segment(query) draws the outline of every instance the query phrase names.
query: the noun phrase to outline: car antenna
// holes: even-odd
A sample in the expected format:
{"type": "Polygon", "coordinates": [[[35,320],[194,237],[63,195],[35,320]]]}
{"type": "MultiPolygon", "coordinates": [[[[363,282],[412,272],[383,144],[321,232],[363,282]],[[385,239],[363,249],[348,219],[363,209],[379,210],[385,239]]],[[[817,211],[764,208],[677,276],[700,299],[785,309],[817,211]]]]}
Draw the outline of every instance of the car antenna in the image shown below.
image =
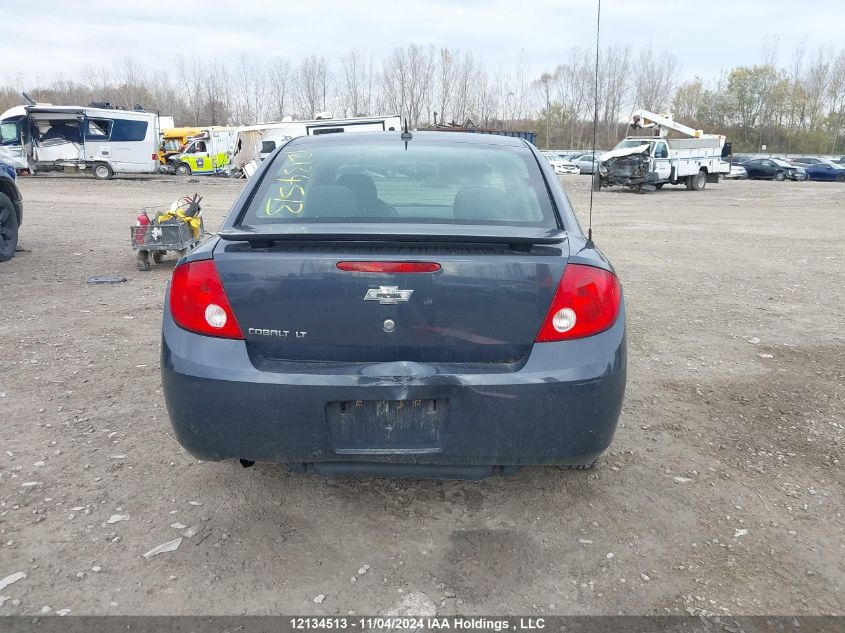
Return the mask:
{"type": "MultiPolygon", "coordinates": [[[[596,56],[594,86],[594,108],[593,131],[591,158],[594,173],[592,177],[594,181],[596,175],[595,172],[597,168],[595,154],[596,150],[598,119],[598,108],[599,60],[600,25],[601,5],[601,0],[597,0],[596,42],[596,56]]],[[[593,197],[595,186],[591,183],[590,193],[588,230],[587,243],[592,245],[592,221],[593,197]]]]}
{"type": "Polygon", "coordinates": [[[412,134],[409,130],[408,125],[408,118],[406,117],[404,121],[404,129],[400,137],[405,143],[405,150],[407,150],[408,145],[408,141],[413,138],[412,134]]]}

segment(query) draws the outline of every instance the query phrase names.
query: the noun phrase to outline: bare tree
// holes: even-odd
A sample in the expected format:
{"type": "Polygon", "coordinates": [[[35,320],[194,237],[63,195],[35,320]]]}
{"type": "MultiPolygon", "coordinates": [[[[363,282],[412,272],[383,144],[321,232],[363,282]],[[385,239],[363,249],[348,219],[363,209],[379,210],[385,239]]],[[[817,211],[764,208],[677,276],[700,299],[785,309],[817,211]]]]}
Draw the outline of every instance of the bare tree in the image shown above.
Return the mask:
{"type": "Polygon", "coordinates": [[[476,123],[484,127],[489,127],[493,126],[499,107],[498,97],[499,93],[493,81],[486,70],[482,68],[476,73],[475,92],[473,99],[473,107],[469,110],[469,114],[474,118],[476,123]]]}
{"type": "Polygon", "coordinates": [[[594,56],[589,50],[574,47],[569,50],[567,61],[556,67],[553,77],[555,122],[561,133],[560,143],[572,147],[579,147],[583,145],[583,136],[586,130],[583,121],[592,121],[594,100],[593,101],[595,79],[594,56]]]}
{"type": "Polygon", "coordinates": [[[295,84],[296,90],[294,100],[300,115],[308,119],[314,119],[319,111],[325,108],[327,93],[327,66],[325,58],[318,58],[315,54],[303,59],[298,69],[295,84]]]}
{"type": "Polygon", "coordinates": [[[599,89],[598,99],[601,122],[605,130],[606,143],[611,144],[616,141],[619,134],[619,123],[623,106],[627,101],[631,89],[629,79],[631,75],[630,46],[614,45],[605,50],[600,56],[599,89]]]}
{"type": "Polygon", "coordinates": [[[647,47],[640,49],[638,60],[635,67],[634,86],[636,106],[655,112],[664,112],[670,104],[678,70],[677,58],[670,54],[655,54],[651,42],[647,47]]]}
{"type": "Polygon", "coordinates": [[[231,117],[231,105],[230,96],[232,92],[232,83],[225,65],[218,61],[208,63],[204,83],[204,120],[213,125],[220,125],[228,123],[231,117]]]}
{"type": "Polygon", "coordinates": [[[233,91],[236,95],[237,100],[236,104],[237,118],[242,121],[249,123],[259,122],[266,119],[269,100],[267,88],[268,84],[264,66],[257,61],[243,55],[238,58],[233,80],[234,87],[233,91]]]}
{"type": "Polygon", "coordinates": [[[830,84],[833,79],[831,73],[831,60],[835,60],[835,52],[829,47],[821,47],[817,51],[806,72],[803,83],[807,99],[807,105],[811,132],[820,126],[826,113],[825,109],[830,92],[830,84]]]}
{"type": "Polygon", "coordinates": [[[476,64],[474,56],[469,52],[464,52],[456,65],[453,75],[453,87],[451,91],[450,107],[452,119],[461,124],[465,122],[470,112],[475,106],[477,99],[477,93],[474,93],[474,87],[480,78],[482,71],[476,64]]]}
{"type": "Polygon", "coordinates": [[[787,149],[791,149],[793,139],[805,128],[807,115],[807,95],[803,86],[804,65],[806,54],[806,40],[802,40],[796,47],[793,53],[789,78],[791,87],[784,114],[789,129],[787,133],[787,149]]]}
{"type": "Polygon", "coordinates": [[[382,88],[385,92],[385,101],[392,110],[407,118],[410,125],[417,127],[430,104],[432,95],[432,84],[435,66],[434,59],[434,48],[412,45],[406,48],[396,48],[382,67],[382,88]]]}
{"type": "Polygon", "coordinates": [[[193,125],[200,125],[202,118],[202,110],[204,75],[202,64],[199,60],[192,59],[190,63],[185,62],[184,58],[180,56],[176,58],[176,64],[179,81],[185,92],[189,114],[189,118],[184,122],[193,125]]]}
{"type": "Polygon", "coordinates": [[[539,102],[542,108],[541,113],[545,120],[545,147],[551,147],[552,107],[552,87],[553,77],[549,72],[545,72],[531,84],[534,88],[539,102]]]}
{"type": "Polygon", "coordinates": [[[515,123],[522,120],[526,115],[528,96],[527,60],[523,50],[513,72],[507,72],[501,66],[497,75],[497,81],[501,88],[500,102],[502,107],[502,116],[505,121],[505,129],[511,129],[515,123]]]}
{"type": "Polygon", "coordinates": [[[839,139],[843,134],[843,124],[845,124],[845,50],[840,50],[832,65],[832,79],[828,87],[828,96],[830,104],[831,144],[830,152],[835,153],[839,139]]]}
{"type": "Polygon", "coordinates": [[[341,67],[338,77],[338,88],[337,92],[339,106],[345,115],[354,116],[369,114],[370,108],[370,98],[372,81],[370,76],[372,71],[371,57],[368,64],[361,52],[353,49],[341,58],[341,67]]]}
{"type": "Polygon", "coordinates": [[[278,57],[269,61],[267,69],[268,93],[270,100],[268,111],[269,118],[280,122],[286,114],[286,106],[288,83],[290,75],[290,64],[288,60],[278,57]]]}
{"type": "Polygon", "coordinates": [[[439,102],[439,115],[441,122],[445,123],[448,119],[447,109],[450,105],[452,92],[454,88],[455,60],[454,55],[448,48],[441,48],[439,54],[439,62],[437,74],[437,94],[439,102]]]}
{"type": "Polygon", "coordinates": [[[137,104],[142,100],[141,96],[142,88],[146,82],[143,69],[136,61],[130,58],[124,58],[120,63],[118,75],[119,87],[118,86],[119,103],[125,107],[130,108],[137,104]]]}

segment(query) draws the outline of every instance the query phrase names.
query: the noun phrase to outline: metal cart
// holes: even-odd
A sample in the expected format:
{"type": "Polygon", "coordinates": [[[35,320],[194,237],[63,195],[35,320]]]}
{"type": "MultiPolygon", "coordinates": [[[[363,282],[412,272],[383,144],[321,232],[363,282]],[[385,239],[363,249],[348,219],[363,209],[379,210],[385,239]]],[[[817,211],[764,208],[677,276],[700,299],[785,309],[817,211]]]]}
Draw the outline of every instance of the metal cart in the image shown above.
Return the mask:
{"type": "Polygon", "coordinates": [[[201,242],[205,234],[204,226],[201,217],[198,237],[194,236],[189,225],[185,222],[177,219],[169,220],[160,224],[156,223],[140,226],[131,226],[131,242],[133,250],[137,251],[137,261],[138,269],[144,271],[150,270],[150,255],[154,263],[160,263],[166,251],[174,251],[181,257],[194,248],[201,242]]]}

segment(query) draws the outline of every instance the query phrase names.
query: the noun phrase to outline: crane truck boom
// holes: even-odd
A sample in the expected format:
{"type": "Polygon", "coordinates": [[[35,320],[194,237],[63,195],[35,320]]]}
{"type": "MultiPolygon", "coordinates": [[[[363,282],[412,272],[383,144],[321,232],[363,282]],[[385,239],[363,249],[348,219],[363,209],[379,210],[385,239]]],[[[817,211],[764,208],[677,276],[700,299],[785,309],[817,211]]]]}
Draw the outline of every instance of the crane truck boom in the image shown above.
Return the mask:
{"type": "Polygon", "coordinates": [[[659,131],[659,136],[665,138],[670,130],[675,130],[686,136],[693,138],[698,138],[704,136],[703,131],[694,129],[673,120],[671,114],[665,115],[661,115],[641,109],[634,111],[629,122],[629,126],[633,129],[651,129],[655,128],[659,131]]]}
{"type": "Polygon", "coordinates": [[[673,120],[672,115],[662,115],[640,109],[634,112],[628,124],[634,130],[653,130],[656,134],[627,136],[612,150],[600,156],[599,167],[594,177],[593,186],[595,190],[609,186],[620,185],[643,191],[651,191],[662,188],[666,184],[685,184],[687,189],[697,191],[704,189],[708,182],[718,182],[721,175],[730,172],[730,146],[723,135],[705,133],[673,120]],[[667,138],[671,131],[677,132],[687,138],[667,138]]]}

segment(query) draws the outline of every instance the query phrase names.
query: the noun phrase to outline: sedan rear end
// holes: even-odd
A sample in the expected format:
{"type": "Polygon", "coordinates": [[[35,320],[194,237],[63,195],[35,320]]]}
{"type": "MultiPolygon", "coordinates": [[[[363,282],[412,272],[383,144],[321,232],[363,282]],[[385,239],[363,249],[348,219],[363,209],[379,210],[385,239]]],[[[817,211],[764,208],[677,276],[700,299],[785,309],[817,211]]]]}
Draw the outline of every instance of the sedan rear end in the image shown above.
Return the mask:
{"type": "Polygon", "coordinates": [[[178,263],[168,290],[163,329],[162,370],[167,407],[179,441],[197,457],[285,463],[301,470],[332,474],[480,477],[526,464],[590,465],[608,447],[616,427],[625,387],[625,317],[620,283],[604,256],[583,236],[550,165],[521,139],[438,133],[403,135],[390,133],[307,137],[291,141],[264,163],[230,213],[218,235],[178,263]]]}
{"type": "Polygon", "coordinates": [[[580,175],[580,168],[576,165],[567,160],[561,159],[554,161],[550,161],[556,174],[561,175],[580,175]]]}

